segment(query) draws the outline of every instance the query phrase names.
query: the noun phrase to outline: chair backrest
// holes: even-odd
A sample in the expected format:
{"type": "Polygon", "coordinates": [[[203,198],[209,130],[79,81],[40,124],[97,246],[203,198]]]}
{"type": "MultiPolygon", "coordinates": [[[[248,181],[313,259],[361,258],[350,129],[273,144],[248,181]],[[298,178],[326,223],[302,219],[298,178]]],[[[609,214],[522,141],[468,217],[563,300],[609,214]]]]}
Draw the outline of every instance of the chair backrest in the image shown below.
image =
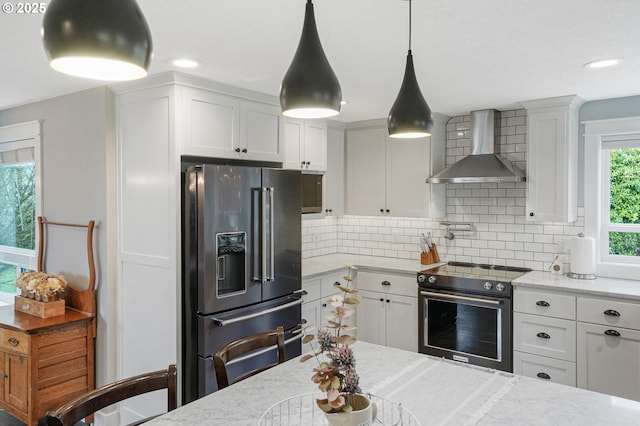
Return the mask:
{"type": "Polygon", "coordinates": [[[47,426],[67,426],[74,425],[79,421],[101,409],[135,396],[158,390],[168,389],[168,412],[177,407],[177,377],[176,366],[172,364],[167,369],[143,374],[111,383],[84,394],[65,404],[55,411],[47,411],[46,416],[47,426]]]}
{"type": "Polygon", "coordinates": [[[275,330],[268,331],[247,336],[236,340],[226,345],[213,355],[213,361],[219,390],[230,385],[227,370],[227,363],[236,358],[262,348],[276,346],[278,354],[278,361],[273,363],[268,364],[239,376],[234,379],[234,383],[245,379],[260,372],[270,368],[285,361],[285,353],[284,330],[282,326],[278,326],[275,330]]]}

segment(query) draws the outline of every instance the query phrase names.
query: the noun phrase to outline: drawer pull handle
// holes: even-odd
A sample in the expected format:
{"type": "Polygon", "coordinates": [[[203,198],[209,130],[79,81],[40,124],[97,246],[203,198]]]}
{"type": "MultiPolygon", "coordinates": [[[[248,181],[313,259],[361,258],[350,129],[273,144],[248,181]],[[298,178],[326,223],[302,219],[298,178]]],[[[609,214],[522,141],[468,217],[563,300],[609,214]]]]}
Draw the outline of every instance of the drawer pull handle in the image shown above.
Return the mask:
{"type": "Polygon", "coordinates": [[[386,281],[382,281],[381,284],[381,285],[386,286],[390,286],[391,284],[390,282],[385,280],[386,281]]]}
{"type": "Polygon", "coordinates": [[[620,317],[621,315],[618,311],[609,309],[604,311],[604,314],[608,316],[620,317]]]}
{"type": "Polygon", "coordinates": [[[8,341],[13,347],[18,346],[20,342],[19,341],[17,338],[13,337],[11,337],[8,341]]]}
{"type": "Polygon", "coordinates": [[[539,372],[538,374],[537,372],[537,377],[546,380],[550,380],[551,378],[548,374],[543,372],[539,372]]]}
{"type": "Polygon", "coordinates": [[[342,284],[338,281],[335,281],[333,285],[334,287],[338,287],[342,284]]]}
{"type": "Polygon", "coordinates": [[[543,300],[539,300],[541,301],[537,301],[536,304],[537,306],[548,307],[551,305],[547,302],[543,300]]]}
{"type": "Polygon", "coordinates": [[[620,337],[621,335],[618,331],[614,330],[606,330],[604,333],[604,334],[609,336],[620,337]]]}
{"type": "Polygon", "coordinates": [[[538,332],[540,333],[537,333],[537,337],[545,339],[549,339],[552,337],[546,333],[542,332],[538,332]]]}

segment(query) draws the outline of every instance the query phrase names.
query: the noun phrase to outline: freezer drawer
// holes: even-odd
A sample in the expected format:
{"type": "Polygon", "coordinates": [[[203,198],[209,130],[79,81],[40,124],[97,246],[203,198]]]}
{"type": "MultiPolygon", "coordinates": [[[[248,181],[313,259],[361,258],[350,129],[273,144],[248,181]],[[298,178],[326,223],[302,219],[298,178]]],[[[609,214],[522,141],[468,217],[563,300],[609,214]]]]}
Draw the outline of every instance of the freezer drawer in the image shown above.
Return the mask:
{"type": "MultiPolygon", "coordinates": [[[[271,350],[267,349],[266,352],[256,351],[260,354],[247,358],[240,358],[239,362],[228,364],[228,375],[231,382],[234,378],[246,372],[254,370],[266,364],[272,363],[278,357],[275,345],[271,350]]],[[[211,356],[205,357],[198,356],[198,375],[199,379],[198,390],[198,398],[209,394],[218,390],[213,360],[211,356]]],[[[286,342],[285,349],[285,355],[287,360],[297,357],[301,354],[300,341],[301,334],[292,335],[291,331],[285,333],[285,338],[286,342]]]]}

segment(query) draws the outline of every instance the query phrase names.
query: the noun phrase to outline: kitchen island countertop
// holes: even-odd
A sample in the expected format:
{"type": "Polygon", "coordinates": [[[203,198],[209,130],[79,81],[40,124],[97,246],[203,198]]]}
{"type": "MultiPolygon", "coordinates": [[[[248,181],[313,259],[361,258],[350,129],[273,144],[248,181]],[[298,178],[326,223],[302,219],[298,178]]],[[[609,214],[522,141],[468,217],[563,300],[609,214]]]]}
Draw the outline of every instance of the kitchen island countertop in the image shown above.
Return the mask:
{"type": "MultiPolygon", "coordinates": [[[[361,380],[360,384],[364,391],[401,403],[419,419],[422,425],[588,425],[634,425],[640,417],[640,403],[594,392],[494,370],[462,364],[408,351],[358,341],[353,347],[361,380]]],[[[317,392],[317,387],[310,381],[314,360],[301,363],[296,358],[264,372],[179,408],[147,423],[154,426],[174,426],[190,424],[211,425],[255,426],[264,412],[277,403],[295,395],[317,392]]]]}

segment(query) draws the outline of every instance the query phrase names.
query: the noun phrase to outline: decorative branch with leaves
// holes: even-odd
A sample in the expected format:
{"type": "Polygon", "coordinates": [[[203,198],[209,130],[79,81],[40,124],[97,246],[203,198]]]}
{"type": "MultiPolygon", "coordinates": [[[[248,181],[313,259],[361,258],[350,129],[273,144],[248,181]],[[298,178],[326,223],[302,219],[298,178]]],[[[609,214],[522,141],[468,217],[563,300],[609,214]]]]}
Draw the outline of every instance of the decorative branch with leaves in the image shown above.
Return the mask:
{"type": "Polygon", "coordinates": [[[315,336],[304,331],[303,343],[310,344],[312,352],[301,357],[301,363],[313,358],[318,362],[311,380],[317,384],[320,390],[326,392],[327,398],[317,400],[318,405],[324,412],[348,412],[353,410],[350,396],[361,391],[359,385],[359,377],[356,371],[356,360],[350,345],[357,341],[356,337],[350,334],[356,328],[346,323],[354,313],[359,301],[356,296],[358,290],[352,287],[352,273],[356,268],[348,264],[348,275],[343,278],[347,284],[337,286],[341,293],[330,298],[327,302],[334,308],[326,324],[318,330],[315,336]],[[320,358],[323,353],[326,359],[320,358]]]}

